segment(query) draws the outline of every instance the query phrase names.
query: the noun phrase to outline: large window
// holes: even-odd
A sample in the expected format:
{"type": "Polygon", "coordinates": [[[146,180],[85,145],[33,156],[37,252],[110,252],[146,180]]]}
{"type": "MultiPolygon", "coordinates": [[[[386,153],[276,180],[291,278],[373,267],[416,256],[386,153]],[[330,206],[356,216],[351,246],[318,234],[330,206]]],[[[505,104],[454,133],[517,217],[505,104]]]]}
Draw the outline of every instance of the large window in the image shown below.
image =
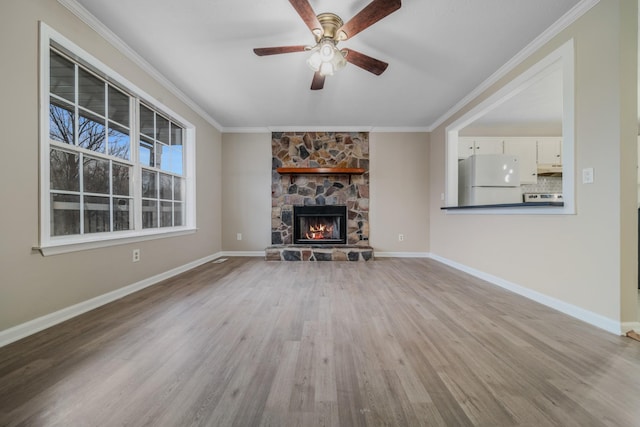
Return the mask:
{"type": "Polygon", "coordinates": [[[41,248],[76,245],[72,250],[82,249],[82,243],[113,241],[117,239],[133,239],[182,231],[194,228],[192,176],[188,173],[192,158],[193,132],[189,124],[143,94],[119,76],[59,35],[53,40],[54,31],[43,25],[42,55],[43,111],[42,129],[41,170],[41,248]]]}

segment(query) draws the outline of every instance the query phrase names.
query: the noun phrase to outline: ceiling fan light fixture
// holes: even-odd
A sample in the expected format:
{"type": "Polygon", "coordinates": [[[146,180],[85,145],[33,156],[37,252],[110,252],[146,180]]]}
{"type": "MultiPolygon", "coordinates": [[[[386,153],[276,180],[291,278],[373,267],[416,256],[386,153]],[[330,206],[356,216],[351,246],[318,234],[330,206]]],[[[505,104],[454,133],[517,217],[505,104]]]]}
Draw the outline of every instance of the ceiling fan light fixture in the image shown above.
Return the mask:
{"type": "Polygon", "coordinates": [[[306,61],[310,68],[316,72],[319,70],[321,65],[322,65],[322,61],[318,46],[315,47],[311,49],[311,54],[307,60],[308,61],[306,61]]]}
{"type": "Polygon", "coordinates": [[[348,48],[340,50],[336,47],[339,42],[349,39],[400,8],[402,0],[373,0],[345,24],[340,17],[333,13],[322,13],[316,16],[308,0],[288,0],[313,34],[316,43],[313,47],[303,45],[254,48],[254,53],[259,56],[306,51],[310,53],[306,61],[308,65],[314,72],[311,90],[318,90],[324,87],[325,76],[333,74],[346,66],[348,62],[376,75],[382,74],[389,64],[348,48]]]}
{"type": "Polygon", "coordinates": [[[321,75],[325,76],[334,74],[334,69],[333,65],[329,62],[323,62],[320,67],[319,71],[321,75]]]}
{"type": "Polygon", "coordinates": [[[347,62],[344,53],[337,48],[335,41],[329,39],[325,39],[312,48],[310,57],[307,59],[307,63],[314,72],[320,72],[323,76],[332,75],[337,71],[345,67],[347,62]]]}
{"type": "Polygon", "coordinates": [[[328,41],[324,41],[321,45],[319,51],[320,57],[322,61],[326,63],[327,62],[331,61],[334,56],[337,49],[334,44],[328,41]]]}

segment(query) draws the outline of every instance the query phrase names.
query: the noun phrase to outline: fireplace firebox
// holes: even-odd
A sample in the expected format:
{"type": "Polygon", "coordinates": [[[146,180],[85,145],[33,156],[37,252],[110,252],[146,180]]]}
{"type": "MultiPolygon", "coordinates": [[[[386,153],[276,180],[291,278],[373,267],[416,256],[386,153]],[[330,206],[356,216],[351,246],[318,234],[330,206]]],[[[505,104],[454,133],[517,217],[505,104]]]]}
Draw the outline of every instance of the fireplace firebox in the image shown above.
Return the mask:
{"type": "Polygon", "coordinates": [[[293,206],[293,230],[294,244],[346,244],[346,233],[347,229],[346,214],[346,206],[342,205],[315,205],[311,206],[293,206]]]}

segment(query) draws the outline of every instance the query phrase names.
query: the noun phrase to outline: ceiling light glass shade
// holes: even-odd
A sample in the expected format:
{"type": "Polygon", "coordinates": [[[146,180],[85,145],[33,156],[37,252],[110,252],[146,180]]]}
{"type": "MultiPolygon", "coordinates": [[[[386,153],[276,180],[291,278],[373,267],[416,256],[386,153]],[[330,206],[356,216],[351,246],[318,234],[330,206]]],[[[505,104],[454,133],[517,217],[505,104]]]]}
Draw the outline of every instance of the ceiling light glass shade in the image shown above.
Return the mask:
{"type": "Polygon", "coordinates": [[[320,72],[323,76],[332,75],[337,71],[343,68],[346,64],[346,60],[343,53],[335,46],[335,42],[331,40],[323,40],[311,49],[311,54],[306,63],[316,72],[320,72]]]}

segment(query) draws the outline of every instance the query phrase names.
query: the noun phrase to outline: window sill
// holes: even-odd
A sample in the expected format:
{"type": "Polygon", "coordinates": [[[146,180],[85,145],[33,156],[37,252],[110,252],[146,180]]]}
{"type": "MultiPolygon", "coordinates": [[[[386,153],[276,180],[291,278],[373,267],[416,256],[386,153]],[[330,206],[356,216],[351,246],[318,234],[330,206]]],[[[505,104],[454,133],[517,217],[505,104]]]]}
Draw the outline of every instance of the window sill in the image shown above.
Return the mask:
{"type": "Polygon", "coordinates": [[[101,248],[164,238],[174,237],[192,234],[196,232],[197,228],[185,228],[177,230],[139,234],[134,234],[128,233],[117,236],[112,236],[106,237],[100,240],[80,241],[76,240],[72,241],[53,241],[43,245],[33,247],[32,249],[38,251],[44,256],[49,256],[81,251],[101,248]]]}

